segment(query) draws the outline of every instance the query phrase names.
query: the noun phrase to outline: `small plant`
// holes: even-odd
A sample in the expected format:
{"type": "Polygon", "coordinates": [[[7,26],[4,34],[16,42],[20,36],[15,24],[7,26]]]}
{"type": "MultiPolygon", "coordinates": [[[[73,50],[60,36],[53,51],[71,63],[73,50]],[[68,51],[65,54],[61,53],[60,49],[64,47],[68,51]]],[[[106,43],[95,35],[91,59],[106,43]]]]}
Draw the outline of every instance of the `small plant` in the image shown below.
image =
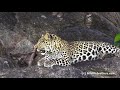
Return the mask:
{"type": "Polygon", "coordinates": [[[116,34],[116,35],[114,39],[114,45],[118,47],[120,47],[120,33],[116,34]]]}

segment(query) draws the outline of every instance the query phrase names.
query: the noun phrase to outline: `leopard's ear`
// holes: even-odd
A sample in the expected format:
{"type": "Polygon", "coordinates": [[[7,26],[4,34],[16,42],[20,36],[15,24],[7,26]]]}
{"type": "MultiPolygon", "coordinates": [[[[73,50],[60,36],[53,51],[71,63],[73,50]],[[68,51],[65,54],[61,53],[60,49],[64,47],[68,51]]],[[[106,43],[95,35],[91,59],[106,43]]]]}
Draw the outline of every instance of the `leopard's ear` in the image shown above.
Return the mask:
{"type": "Polygon", "coordinates": [[[57,36],[55,34],[51,34],[47,32],[46,33],[44,36],[44,39],[47,40],[52,40],[55,39],[53,40],[57,39],[57,36]]]}
{"type": "Polygon", "coordinates": [[[41,37],[45,36],[43,35],[42,33],[41,37]]]}
{"type": "Polygon", "coordinates": [[[53,39],[53,38],[52,34],[51,34],[47,32],[46,33],[44,36],[44,39],[48,40],[53,39]]]}

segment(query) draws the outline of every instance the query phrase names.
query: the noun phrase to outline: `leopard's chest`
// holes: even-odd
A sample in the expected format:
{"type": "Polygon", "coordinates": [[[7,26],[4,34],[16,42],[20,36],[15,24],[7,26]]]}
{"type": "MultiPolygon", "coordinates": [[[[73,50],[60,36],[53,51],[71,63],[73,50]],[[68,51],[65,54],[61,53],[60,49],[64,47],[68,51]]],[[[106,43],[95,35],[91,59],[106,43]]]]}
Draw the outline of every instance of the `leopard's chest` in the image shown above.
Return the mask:
{"type": "Polygon", "coordinates": [[[47,53],[45,56],[45,58],[48,60],[56,60],[62,58],[64,58],[64,53],[59,51],[55,52],[47,53]]]}

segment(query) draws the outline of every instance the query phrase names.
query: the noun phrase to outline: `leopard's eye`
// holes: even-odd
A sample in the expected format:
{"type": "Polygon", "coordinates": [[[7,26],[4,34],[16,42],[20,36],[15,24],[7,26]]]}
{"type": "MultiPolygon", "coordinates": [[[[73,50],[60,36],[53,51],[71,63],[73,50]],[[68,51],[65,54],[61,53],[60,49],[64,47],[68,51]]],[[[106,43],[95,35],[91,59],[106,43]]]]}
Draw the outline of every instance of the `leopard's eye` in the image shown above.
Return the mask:
{"type": "Polygon", "coordinates": [[[45,50],[40,50],[40,53],[45,53],[45,50]]]}

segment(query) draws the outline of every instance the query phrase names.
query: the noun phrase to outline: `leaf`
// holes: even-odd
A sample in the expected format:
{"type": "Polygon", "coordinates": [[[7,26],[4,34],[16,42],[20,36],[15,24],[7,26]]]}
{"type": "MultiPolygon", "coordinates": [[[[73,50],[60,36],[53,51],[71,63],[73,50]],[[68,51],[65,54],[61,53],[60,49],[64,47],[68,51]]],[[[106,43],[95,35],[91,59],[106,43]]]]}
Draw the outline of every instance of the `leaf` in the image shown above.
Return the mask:
{"type": "Polygon", "coordinates": [[[114,39],[114,43],[120,41],[120,33],[116,34],[116,35],[114,39]]]}
{"type": "Polygon", "coordinates": [[[120,47],[120,41],[116,41],[118,42],[114,42],[114,45],[118,47],[120,47]]]}
{"type": "Polygon", "coordinates": [[[114,45],[118,47],[120,47],[120,33],[116,34],[116,35],[114,39],[114,45]]]}

